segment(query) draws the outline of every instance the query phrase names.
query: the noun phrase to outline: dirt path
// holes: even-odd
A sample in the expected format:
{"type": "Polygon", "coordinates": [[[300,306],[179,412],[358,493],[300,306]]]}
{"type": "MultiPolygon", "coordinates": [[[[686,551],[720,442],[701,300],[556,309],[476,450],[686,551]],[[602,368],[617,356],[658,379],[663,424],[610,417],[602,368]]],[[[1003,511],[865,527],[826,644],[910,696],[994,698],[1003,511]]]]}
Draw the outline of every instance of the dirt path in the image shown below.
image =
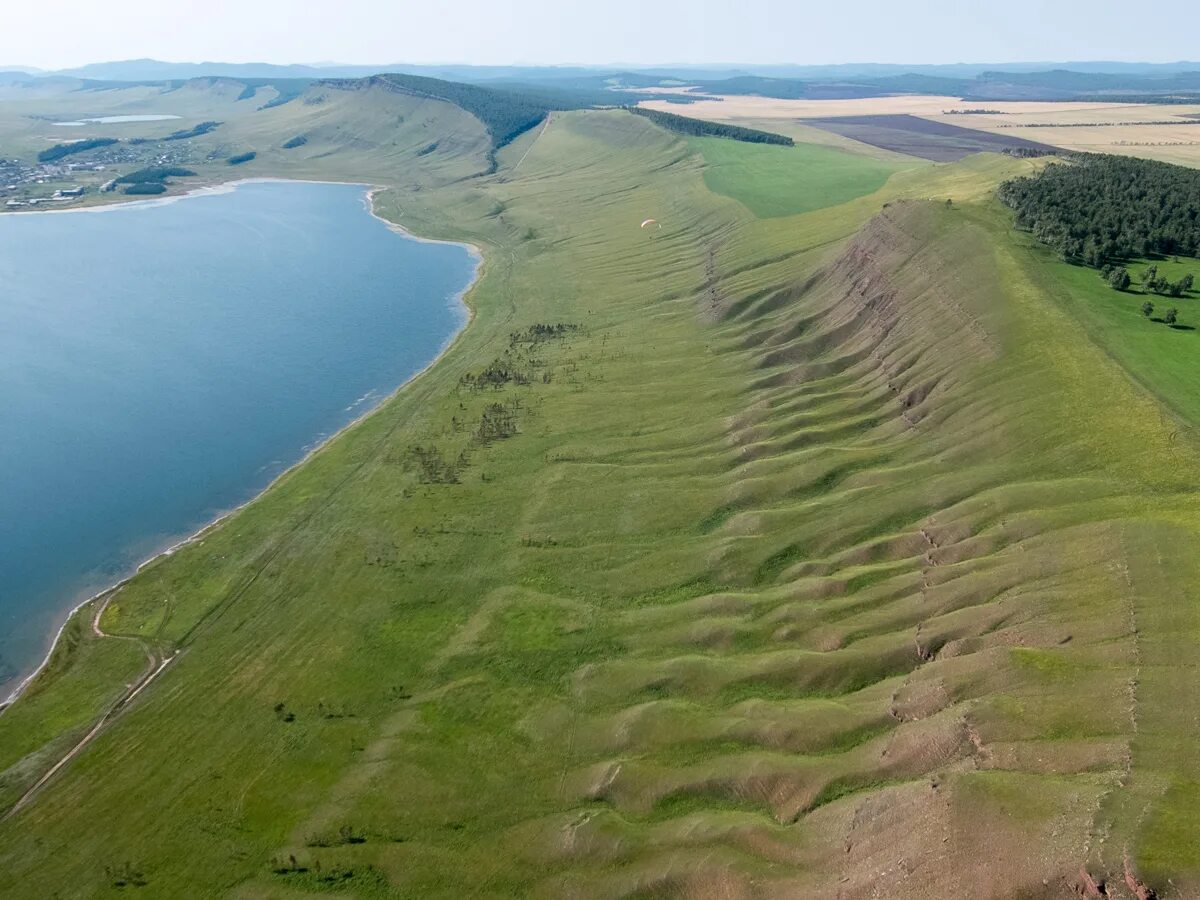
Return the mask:
{"type": "Polygon", "coordinates": [[[546,119],[537,135],[520,159],[513,168],[512,172],[516,172],[529,154],[548,128],[551,123],[553,116],[553,111],[547,113],[546,119]]]}
{"type": "Polygon", "coordinates": [[[178,654],[178,649],[170,655],[156,653],[147,642],[135,637],[122,635],[110,635],[102,630],[99,623],[103,614],[116,591],[113,591],[99,603],[91,623],[92,632],[97,638],[137,642],[146,655],[147,667],[139,679],[129,686],[123,695],[109,708],[83,737],[27,790],[13,806],[0,818],[0,822],[5,821],[16,814],[33,800],[38,792],[62,769],[86,747],[112,719],[165,670],[178,654]]]}

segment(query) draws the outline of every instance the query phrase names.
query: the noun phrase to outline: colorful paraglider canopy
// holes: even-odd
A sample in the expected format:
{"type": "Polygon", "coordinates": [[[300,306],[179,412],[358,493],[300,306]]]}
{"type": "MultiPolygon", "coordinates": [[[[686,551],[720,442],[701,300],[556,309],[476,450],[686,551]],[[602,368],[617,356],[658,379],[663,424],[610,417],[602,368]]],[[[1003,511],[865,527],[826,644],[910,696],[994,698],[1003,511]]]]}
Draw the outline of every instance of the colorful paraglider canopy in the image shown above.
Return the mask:
{"type": "Polygon", "coordinates": [[[661,229],[661,226],[656,219],[649,218],[642,222],[640,227],[643,229],[650,225],[658,225],[661,229]]]}

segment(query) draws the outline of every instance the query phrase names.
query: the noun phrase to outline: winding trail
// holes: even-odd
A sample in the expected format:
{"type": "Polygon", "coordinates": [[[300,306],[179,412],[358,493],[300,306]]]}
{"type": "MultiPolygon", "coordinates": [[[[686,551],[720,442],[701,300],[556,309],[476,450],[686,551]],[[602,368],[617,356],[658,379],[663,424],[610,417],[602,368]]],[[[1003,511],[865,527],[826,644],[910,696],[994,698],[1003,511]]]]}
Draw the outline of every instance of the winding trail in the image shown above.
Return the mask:
{"type": "Polygon", "coordinates": [[[553,117],[553,111],[549,111],[546,118],[539,132],[513,168],[512,172],[516,172],[548,128],[552,121],[553,117]]]}
{"type": "Polygon", "coordinates": [[[169,655],[157,652],[146,642],[139,638],[126,635],[107,634],[100,626],[100,619],[117,590],[108,593],[98,605],[91,622],[91,629],[96,638],[130,641],[137,643],[146,655],[147,667],[140,677],[127,688],[124,694],[106,711],[86,734],[73,746],[23,794],[11,808],[0,817],[0,822],[8,820],[31,802],[42,788],[92,741],[108,723],[161,674],[178,655],[179,649],[169,655]]]}

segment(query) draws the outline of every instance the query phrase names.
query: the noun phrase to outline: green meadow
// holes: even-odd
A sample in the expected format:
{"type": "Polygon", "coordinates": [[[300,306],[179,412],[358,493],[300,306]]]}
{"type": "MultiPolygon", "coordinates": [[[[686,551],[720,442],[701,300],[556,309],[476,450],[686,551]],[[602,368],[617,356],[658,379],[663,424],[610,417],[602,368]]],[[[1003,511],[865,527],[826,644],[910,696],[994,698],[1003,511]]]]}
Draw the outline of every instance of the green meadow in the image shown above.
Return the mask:
{"type": "Polygon", "coordinates": [[[1141,261],[1128,265],[1134,282],[1129,291],[1116,292],[1093,269],[1061,263],[1044,247],[1029,249],[1044,271],[1044,283],[1097,342],[1176,414],[1193,422],[1200,421],[1200,346],[1200,295],[1193,290],[1179,299],[1146,291],[1141,283],[1148,266],[1155,265],[1161,275],[1175,282],[1188,272],[1200,277],[1200,260],[1172,259],[1141,261]],[[1179,317],[1175,328],[1162,323],[1163,314],[1174,307],[1179,317]],[[1154,310],[1148,318],[1142,311],[1142,305],[1149,300],[1154,310]]]}
{"type": "Polygon", "coordinates": [[[1196,844],[1200,637],[1196,411],[1187,363],[1196,334],[1145,321],[1136,296],[1112,293],[1093,271],[1070,269],[1014,229],[994,186],[1041,163],[985,154],[944,166],[886,161],[823,147],[778,148],[679,138],[622,111],[567,111],[499,152],[496,172],[486,176],[489,142],[477,122],[445,103],[362,89],[228,119],[219,140],[258,155],[238,172],[376,182],[378,213],[424,235],[473,241],[485,254],[470,326],[431,370],[204,538],[144,569],[106,607],[102,639],[76,621],[51,670],[0,719],[0,801],[9,809],[142,669],[138,643],[179,656],[24,807],[0,823],[0,895],[18,897],[843,897],[1070,896],[1084,869],[1123,897],[1125,871],[1170,898],[1200,891],[1196,844]]]}
{"type": "Polygon", "coordinates": [[[899,161],[883,160],[820,145],[800,143],[793,147],[746,143],[718,138],[689,138],[688,143],[705,159],[704,181],[712,192],[738,200],[759,218],[786,217],[848,202],[879,190],[893,173],[922,166],[919,160],[899,161]]]}

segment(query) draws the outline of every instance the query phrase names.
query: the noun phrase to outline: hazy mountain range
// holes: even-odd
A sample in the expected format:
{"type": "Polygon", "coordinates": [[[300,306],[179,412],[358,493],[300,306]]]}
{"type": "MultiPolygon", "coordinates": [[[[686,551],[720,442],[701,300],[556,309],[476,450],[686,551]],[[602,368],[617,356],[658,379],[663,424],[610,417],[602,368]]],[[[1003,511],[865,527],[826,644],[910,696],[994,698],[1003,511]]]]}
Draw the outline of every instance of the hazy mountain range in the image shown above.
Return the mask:
{"type": "Polygon", "coordinates": [[[677,74],[706,80],[742,76],[800,79],[876,78],[911,74],[951,78],[973,78],[986,72],[1029,73],[1058,69],[1084,73],[1107,73],[1167,78],[1181,72],[1200,70],[1200,62],[1149,63],[1100,61],[997,63],[962,63],[938,65],[853,63],[837,65],[693,65],[689,64],[556,66],[522,66],[414,65],[394,62],[370,65],[326,63],[281,65],[268,63],[168,62],[151,59],[99,62],[73,68],[49,71],[18,65],[0,65],[0,71],[25,73],[38,77],[55,76],[118,81],[154,81],[209,77],[254,78],[298,78],[361,77],[382,72],[401,72],[464,81],[534,78],[541,80],[554,77],[573,78],[592,76],[607,72],[633,72],[664,77],[677,74]]]}

